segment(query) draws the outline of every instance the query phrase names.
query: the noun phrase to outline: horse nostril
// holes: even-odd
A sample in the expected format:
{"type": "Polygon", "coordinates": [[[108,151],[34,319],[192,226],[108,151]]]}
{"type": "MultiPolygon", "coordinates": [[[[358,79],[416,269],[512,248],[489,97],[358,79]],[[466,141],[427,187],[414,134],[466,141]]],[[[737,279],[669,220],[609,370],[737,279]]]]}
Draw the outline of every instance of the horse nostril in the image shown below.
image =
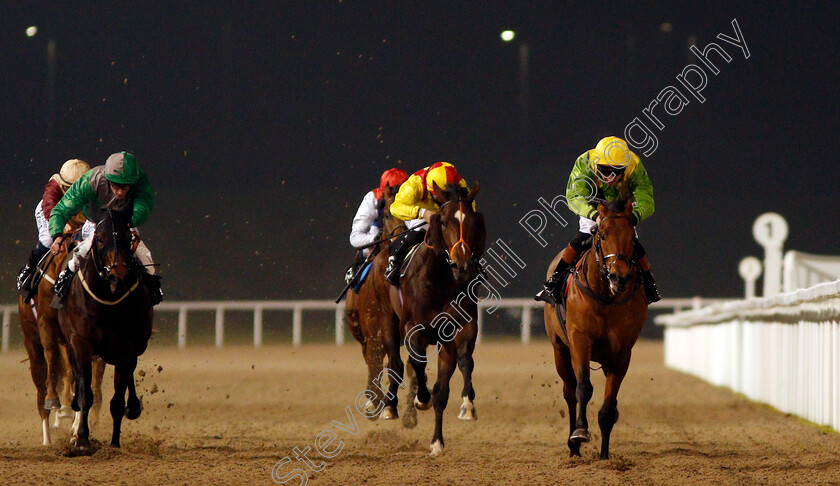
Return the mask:
{"type": "Polygon", "coordinates": [[[617,274],[613,273],[609,273],[608,277],[609,281],[615,284],[619,281],[619,278],[617,274]]]}

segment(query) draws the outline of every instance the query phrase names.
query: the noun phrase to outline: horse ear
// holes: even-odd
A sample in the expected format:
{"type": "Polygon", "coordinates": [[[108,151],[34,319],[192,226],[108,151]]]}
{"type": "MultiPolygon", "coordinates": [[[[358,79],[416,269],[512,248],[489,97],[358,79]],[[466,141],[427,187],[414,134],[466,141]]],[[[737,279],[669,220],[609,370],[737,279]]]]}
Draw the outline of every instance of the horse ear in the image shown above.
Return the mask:
{"type": "Polygon", "coordinates": [[[446,201],[441,199],[439,195],[443,195],[444,194],[444,190],[437,185],[436,182],[433,182],[433,185],[432,198],[439,204],[437,205],[441,205],[446,201]]]}
{"type": "Polygon", "coordinates": [[[470,191],[467,197],[467,202],[472,203],[477,195],[478,195],[480,188],[480,182],[476,181],[470,191]]]}
{"type": "Polygon", "coordinates": [[[607,214],[607,209],[605,205],[601,203],[599,203],[597,209],[598,213],[603,216],[606,212],[607,214]]]}
{"type": "Polygon", "coordinates": [[[427,245],[432,247],[437,252],[443,251],[445,247],[445,243],[443,237],[441,219],[439,213],[435,213],[430,217],[429,227],[427,231],[426,240],[427,245]]]}

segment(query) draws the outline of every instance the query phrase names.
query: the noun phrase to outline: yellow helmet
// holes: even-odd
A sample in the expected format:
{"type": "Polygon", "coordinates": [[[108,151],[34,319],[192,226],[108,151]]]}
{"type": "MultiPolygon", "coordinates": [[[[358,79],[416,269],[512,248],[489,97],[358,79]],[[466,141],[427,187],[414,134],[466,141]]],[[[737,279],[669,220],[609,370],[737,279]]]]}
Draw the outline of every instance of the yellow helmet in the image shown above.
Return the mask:
{"type": "Polygon", "coordinates": [[[437,162],[426,169],[423,176],[425,183],[425,190],[433,193],[435,184],[441,188],[445,188],[448,183],[460,184],[462,179],[453,165],[447,162],[437,162]]]}
{"type": "Polygon", "coordinates": [[[58,181],[62,188],[65,190],[76,181],[85,173],[91,169],[88,163],[79,159],[70,159],[65,162],[60,169],[58,181]]]}
{"type": "Polygon", "coordinates": [[[594,149],[589,151],[589,158],[593,171],[597,170],[599,166],[609,166],[618,170],[626,170],[628,174],[634,170],[639,160],[638,156],[630,150],[626,141],[620,138],[613,136],[609,136],[600,140],[594,149]]]}

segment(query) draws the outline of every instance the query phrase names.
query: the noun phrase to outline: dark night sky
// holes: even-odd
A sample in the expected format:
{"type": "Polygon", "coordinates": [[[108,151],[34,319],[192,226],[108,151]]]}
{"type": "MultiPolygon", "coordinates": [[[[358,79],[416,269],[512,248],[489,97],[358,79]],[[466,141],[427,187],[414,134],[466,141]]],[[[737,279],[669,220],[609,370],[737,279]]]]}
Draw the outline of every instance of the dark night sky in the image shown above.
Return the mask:
{"type": "Polygon", "coordinates": [[[837,152],[840,19],[832,2],[713,3],[635,2],[623,6],[586,2],[298,1],[258,2],[124,2],[103,8],[99,2],[32,2],[27,6],[0,5],[1,181],[0,302],[13,302],[14,276],[37,238],[32,212],[50,175],[67,159],[77,157],[99,166],[112,151],[133,150],[157,191],[157,207],[143,234],[163,270],[168,299],[229,299],[333,298],[343,286],[343,271],[353,256],[347,238],[354,210],[383,170],[397,165],[411,172],[440,159],[452,162],[469,181],[482,181],[478,207],[486,214],[489,240],[504,238],[528,266],[502,294],[508,297],[528,296],[542,281],[546,264],[577,230],[550,223],[545,235],[552,244],[542,249],[517,223],[542,197],[549,199],[562,192],[574,159],[608,133],[618,135],[668,85],[682,89],[674,77],[689,63],[700,64],[687,48],[690,35],[700,48],[717,41],[733,58],[729,64],[715,58],[721,74],[709,75],[702,105],[693,98],[678,116],[660,115],[666,128],[655,131],[660,147],[644,160],[656,188],[657,213],[638,228],[665,296],[740,296],[744,289],[736,268],[741,257],[762,254],[750,232],[758,214],[774,210],[787,218],[791,233],[785,248],[837,255],[837,152]],[[500,41],[499,32],[508,27],[523,33],[530,48],[527,132],[524,137],[519,115],[517,46],[500,41]],[[733,36],[732,19],[737,18],[751,56],[715,38],[718,32],[733,36]],[[53,88],[47,68],[47,42],[51,37],[57,47],[53,88]],[[26,38],[25,27],[39,25],[39,36],[26,38]],[[674,25],[670,33],[659,30],[665,20],[674,25]]]}

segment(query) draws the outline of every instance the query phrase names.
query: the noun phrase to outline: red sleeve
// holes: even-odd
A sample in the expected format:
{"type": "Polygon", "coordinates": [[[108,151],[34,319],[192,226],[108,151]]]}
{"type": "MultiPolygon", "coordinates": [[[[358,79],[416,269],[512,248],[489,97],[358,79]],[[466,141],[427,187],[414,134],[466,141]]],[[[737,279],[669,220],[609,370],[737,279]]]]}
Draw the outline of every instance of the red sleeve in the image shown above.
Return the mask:
{"type": "Polygon", "coordinates": [[[62,197],[63,193],[59,185],[56,181],[51,179],[46,185],[42,199],[42,209],[47,220],[49,220],[51,211],[62,197]]]}

